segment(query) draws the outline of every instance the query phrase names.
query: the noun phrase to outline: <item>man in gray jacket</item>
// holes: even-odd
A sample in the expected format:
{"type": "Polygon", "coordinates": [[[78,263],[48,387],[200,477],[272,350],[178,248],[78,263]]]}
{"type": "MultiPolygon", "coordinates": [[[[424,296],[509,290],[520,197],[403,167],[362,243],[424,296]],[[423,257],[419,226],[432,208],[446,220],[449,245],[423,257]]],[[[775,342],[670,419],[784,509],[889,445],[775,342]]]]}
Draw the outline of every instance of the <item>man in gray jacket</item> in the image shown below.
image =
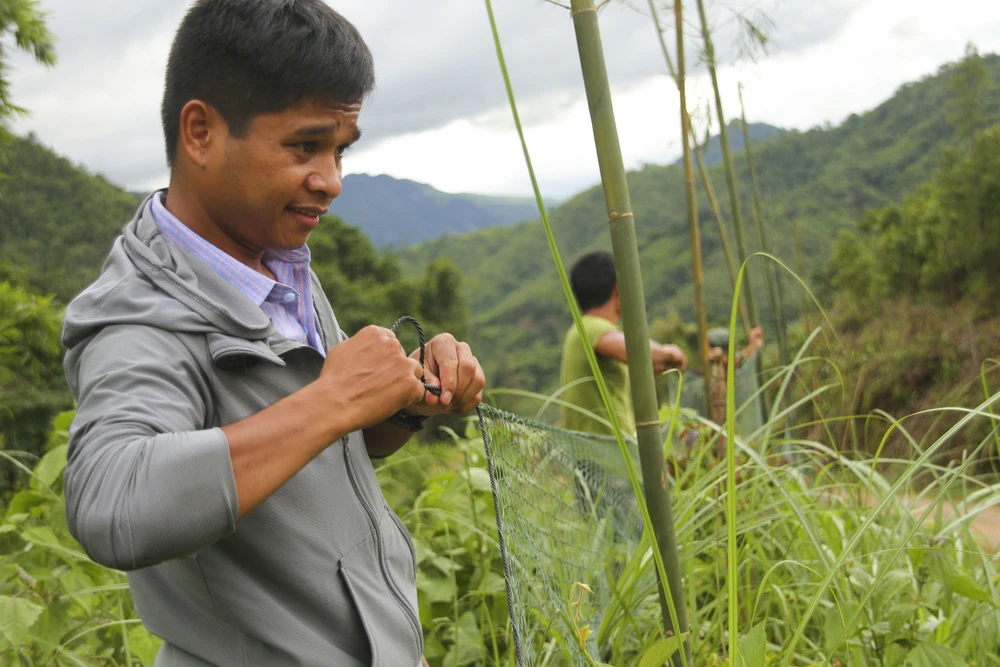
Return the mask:
{"type": "Polygon", "coordinates": [[[341,158],[357,137],[360,106],[375,83],[371,54],[355,28],[320,0],[197,0],[178,29],[168,61],[162,116],[171,173],[169,189],[151,194],[115,243],[99,278],[68,306],[65,323],[66,375],[78,403],[65,478],[68,525],[92,559],[127,572],[137,608],[148,630],[164,639],[157,667],[255,665],[414,666],[421,661],[422,633],[417,613],[414,554],[407,530],[384,502],[370,459],[395,453],[427,415],[471,410],[479,403],[485,379],[468,346],[444,334],[427,343],[427,381],[442,385],[441,397],[426,392],[416,351],[408,356],[390,330],[371,326],[349,339],[338,328],[333,310],[311,270],[306,239],[341,188],[341,158]]]}

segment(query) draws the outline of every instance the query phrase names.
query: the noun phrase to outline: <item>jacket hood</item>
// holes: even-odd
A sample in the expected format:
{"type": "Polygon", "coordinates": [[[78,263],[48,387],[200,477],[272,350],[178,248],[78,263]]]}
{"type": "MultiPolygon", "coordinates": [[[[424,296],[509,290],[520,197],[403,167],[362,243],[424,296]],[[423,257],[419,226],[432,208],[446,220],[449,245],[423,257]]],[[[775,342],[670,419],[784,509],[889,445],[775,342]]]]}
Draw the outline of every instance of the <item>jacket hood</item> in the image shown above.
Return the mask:
{"type": "Polygon", "coordinates": [[[277,332],[271,320],[261,309],[202,260],[172,243],[161,234],[153,218],[151,209],[154,193],[147,198],[116,240],[97,280],[76,297],[67,308],[61,337],[65,346],[71,349],[104,327],[125,324],[152,326],[180,333],[221,333],[250,340],[263,340],[277,332]]]}

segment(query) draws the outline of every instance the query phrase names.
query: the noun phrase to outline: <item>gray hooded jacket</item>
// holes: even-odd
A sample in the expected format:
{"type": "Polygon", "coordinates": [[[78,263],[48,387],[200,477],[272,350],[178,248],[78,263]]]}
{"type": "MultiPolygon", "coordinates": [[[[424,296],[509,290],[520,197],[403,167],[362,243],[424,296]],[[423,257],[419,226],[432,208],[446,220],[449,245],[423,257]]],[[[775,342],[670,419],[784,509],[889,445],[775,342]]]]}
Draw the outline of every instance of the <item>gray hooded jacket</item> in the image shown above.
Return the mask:
{"type": "MultiPolygon", "coordinates": [[[[79,405],[71,430],[65,481],[67,516],[71,530],[95,562],[126,571],[143,624],[165,640],[156,667],[221,666],[411,666],[419,664],[423,638],[417,614],[414,553],[406,528],[384,502],[361,432],[333,443],[239,524],[236,488],[227,439],[220,427],[246,418],[317,379],[325,359],[316,350],[281,337],[263,311],[198,258],[172,244],[158,232],[147,200],[116,242],[98,280],[69,304],[63,332],[66,378],[79,405]]],[[[343,339],[331,308],[314,275],[312,292],[318,321],[327,348],[343,339]]]]}

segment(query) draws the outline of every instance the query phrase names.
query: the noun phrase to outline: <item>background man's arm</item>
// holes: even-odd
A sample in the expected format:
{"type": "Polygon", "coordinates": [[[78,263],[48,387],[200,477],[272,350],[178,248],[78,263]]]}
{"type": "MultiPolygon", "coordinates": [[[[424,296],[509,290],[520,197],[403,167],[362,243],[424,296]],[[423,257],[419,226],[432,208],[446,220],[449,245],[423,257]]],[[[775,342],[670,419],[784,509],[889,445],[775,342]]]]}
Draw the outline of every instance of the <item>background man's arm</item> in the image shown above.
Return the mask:
{"type": "MultiPolygon", "coordinates": [[[[655,372],[664,372],[673,368],[684,369],[688,363],[682,350],[676,345],[663,344],[650,340],[650,347],[653,365],[655,372]]],[[[625,339],[624,334],[619,331],[608,331],[599,340],[595,348],[597,353],[603,356],[627,362],[625,339]]]]}

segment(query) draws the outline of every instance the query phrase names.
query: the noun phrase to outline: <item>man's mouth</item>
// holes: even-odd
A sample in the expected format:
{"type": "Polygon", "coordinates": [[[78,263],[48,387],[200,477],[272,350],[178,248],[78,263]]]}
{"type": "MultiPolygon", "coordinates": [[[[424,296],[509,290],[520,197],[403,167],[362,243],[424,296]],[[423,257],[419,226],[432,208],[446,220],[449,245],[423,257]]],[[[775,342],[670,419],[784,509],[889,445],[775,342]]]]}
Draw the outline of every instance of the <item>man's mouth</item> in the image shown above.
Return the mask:
{"type": "Polygon", "coordinates": [[[288,206],[287,209],[293,213],[308,218],[313,221],[318,222],[318,219],[327,212],[327,210],[319,207],[302,207],[288,206]]]}

